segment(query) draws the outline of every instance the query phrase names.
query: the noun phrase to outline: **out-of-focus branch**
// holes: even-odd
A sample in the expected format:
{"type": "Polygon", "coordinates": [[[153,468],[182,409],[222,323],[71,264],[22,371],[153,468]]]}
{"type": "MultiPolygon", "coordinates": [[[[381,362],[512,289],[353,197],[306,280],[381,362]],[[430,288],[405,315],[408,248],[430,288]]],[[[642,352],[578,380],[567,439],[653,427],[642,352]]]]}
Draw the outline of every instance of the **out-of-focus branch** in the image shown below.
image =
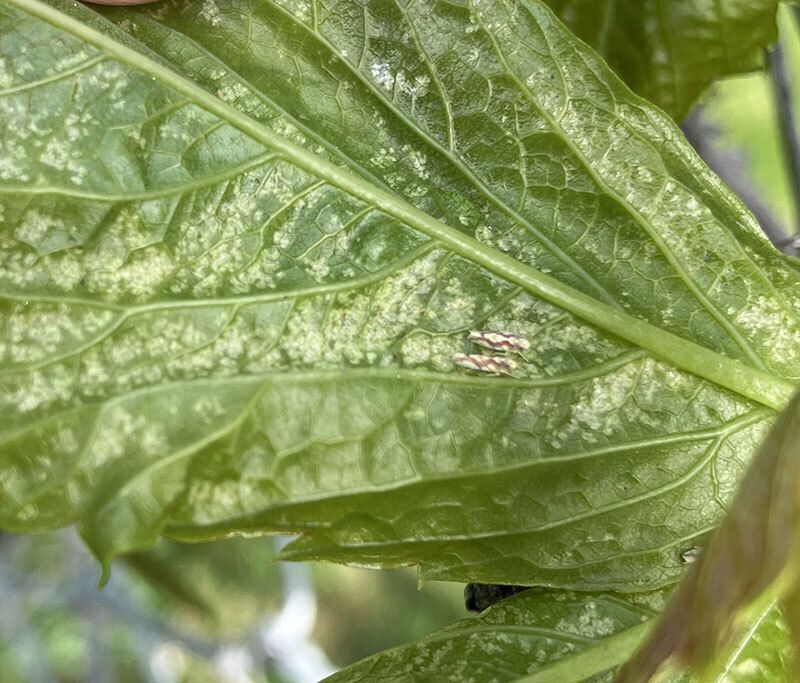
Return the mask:
{"type": "Polygon", "coordinates": [[[708,165],[743,202],[756,218],[768,239],[779,249],[785,253],[795,256],[800,256],[800,250],[786,228],[775,216],[748,179],[745,171],[747,164],[741,153],[721,148],[715,142],[719,132],[703,116],[702,106],[698,105],[687,117],[681,126],[686,138],[708,165]]]}
{"type": "Polygon", "coordinates": [[[797,119],[792,96],[790,78],[787,65],[784,46],[779,42],[767,52],[767,65],[770,76],[778,122],[783,157],[793,201],[793,206],[796,216],[800,215],[800,140],[798,136],[797,119]]]}

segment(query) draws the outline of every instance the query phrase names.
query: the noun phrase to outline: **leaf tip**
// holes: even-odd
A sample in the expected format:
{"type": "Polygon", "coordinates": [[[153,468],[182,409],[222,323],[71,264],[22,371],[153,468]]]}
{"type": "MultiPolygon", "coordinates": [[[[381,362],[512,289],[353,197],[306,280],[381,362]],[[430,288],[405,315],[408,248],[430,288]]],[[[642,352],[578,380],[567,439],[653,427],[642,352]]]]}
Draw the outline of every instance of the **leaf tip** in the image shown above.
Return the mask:
{"type": "Polygon", "coordinates": [[[110,559],[106,558],[101,561],[101,569],[100,576],[98,582],[98,589],[101,590],[105,587],[110,579],[111,573],[111,564],[110,559]]]}

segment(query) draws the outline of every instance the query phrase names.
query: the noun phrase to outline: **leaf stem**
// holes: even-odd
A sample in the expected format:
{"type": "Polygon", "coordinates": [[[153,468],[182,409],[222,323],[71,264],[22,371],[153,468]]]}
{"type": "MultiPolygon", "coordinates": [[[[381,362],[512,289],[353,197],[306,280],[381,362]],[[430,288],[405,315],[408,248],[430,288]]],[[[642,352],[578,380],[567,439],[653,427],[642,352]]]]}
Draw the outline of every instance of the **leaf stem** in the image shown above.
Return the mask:
{"type": "Polygon", "coordinates": [[[783,407],[795,390],[792,382],[744,364],[637,318],[614,306],[604,303],[481,242],[427,214],[400,197],[282,137],[271,129],[171,69],[38,0],[7,0],[10,4],[62,29],[168,86],[276,152],[291,163],[360,199],[413,228],[439,241],[455,253],[535,295],[553,303],[585,321],[649,351],[660,359],[775,409],[783,407]]]}

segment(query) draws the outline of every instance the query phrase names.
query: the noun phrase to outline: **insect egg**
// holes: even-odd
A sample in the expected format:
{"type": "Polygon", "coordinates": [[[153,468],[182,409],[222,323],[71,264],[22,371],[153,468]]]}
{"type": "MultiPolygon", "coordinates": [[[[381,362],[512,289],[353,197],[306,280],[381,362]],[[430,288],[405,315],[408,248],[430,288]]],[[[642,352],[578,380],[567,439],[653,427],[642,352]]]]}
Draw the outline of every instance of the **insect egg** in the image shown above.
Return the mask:
{"type": "Polygon", "coordinates": [[[466,369],[498,375],[501,374],[510,374],[517,366],[516,362],[512,359],[504,357],[489,356],[478,354],[474,354],[456,353],[452,358],[455,365],[466,369]]]}
{"type": "Polygon", "coordinates": [[[530,349],[530,344],[528,340],[515,334],[507,332],[480,330],[470,331],[468,338],[469,341],[476,344],[490,349],[499,351],[520,353],[530,349]]]}

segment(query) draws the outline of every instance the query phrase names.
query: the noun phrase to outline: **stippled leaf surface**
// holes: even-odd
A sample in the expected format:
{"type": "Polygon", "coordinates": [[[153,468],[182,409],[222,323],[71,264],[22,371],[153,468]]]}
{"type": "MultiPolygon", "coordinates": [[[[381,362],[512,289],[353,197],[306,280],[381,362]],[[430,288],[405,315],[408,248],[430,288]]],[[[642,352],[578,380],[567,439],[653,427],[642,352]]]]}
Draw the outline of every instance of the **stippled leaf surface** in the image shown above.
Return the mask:
{"type": "Polygon", "coordinates": [[[660,0],[545,0],[571,30],[597,50],[634,91],[653,102],[680,122],[709,84],[716,79],[761,68],[765,49],[777,39],[776,14],[779,3],[775,0],[671,0],[667,2],[660,0]]]}
{"type": "Polygon", "coordinates": [[[749,215],[696,158],[668,117],[636,97],[541,4],[509,2],[312,3],[184,0],[102,14],[67,1],[8,0],[1,8],[0,136],[2,343],[0,361],[0,524],[20,532],[75,523],[100,559],[151,543],[163,531],[177,538],[210,538],[234,532],[282,531],[306,534],[287,554],[374,565],[419,564],[427,577],[593,588],[649,588],[674,580],[681,571],[681,553],[714,527],[764,431],[800,376],[800,272],[770,248],[749,215]],[[532,347],[511,378],[462,373],[450,361],[473,327],[511,329],[529,338],[532,347]]]}
{"type": "Polygon", "coordinates": [[[648,679],[671,657],[698,668],[723,670],[729,666],[723,653],[732,634],[739,628],[745,631],[758,629],[772,611],[772,603],[787,602],[787,615],[793,617],[796,612],[796,585],[799,575],[798,529],[800,525],[800,500],[797,495],[800,478],[800,393],[792,399],[769,432],[728,513],[708,545],[676,591],[661,620],[648,641],[626,666],[620,680],[634,682],[648,679]],[[741,625],[742,617],[755,610],[757,615],[750,624],[741,625]]]}
{"type": "MultiPolygon", "coordinates": [[[[497,603],[478,616],[459,621],[420,641],[385,651],[355,663],[326,679],[332,683],[351,683],[361,681],[515,681],[519,683],[613,682],[619,667],[653,628],[653,623],[664,606],[669,590],[634,596],[581,594],[530,590],[497,603]]],[[[712,683],[791,681],[789,632],[779,610],[771,608],[740,632],[713,672],[706,672],[702,680],[690,671],[676,667],[657,680],[685,683],[701,680],[712,683]]]]}
{"type": "Polygon", "coordinates": [[[526,591],[494,605],[476,617],[459,621],[418,642],[379,653],[342,670],[327,679],[330,683],[352,683],[360,681],[426,681],[501,682],[525,679],[547,681],[609,681],[615,668],[646,633],[654,616],[663,605],[663,593],[654,593],[641,596],[635,601],[609,595],[573,594],[526,591]]]}
{"type": "Polygon", "coordinates": [[[775,681],[792,681],[795,677],[793,642],[785,619],[778,607],[770,607],[749,621],[743,624],[727,651],[719,657],[711,671],[707,672],[705,680],[721,683],[769,683],[775,681]]]}

